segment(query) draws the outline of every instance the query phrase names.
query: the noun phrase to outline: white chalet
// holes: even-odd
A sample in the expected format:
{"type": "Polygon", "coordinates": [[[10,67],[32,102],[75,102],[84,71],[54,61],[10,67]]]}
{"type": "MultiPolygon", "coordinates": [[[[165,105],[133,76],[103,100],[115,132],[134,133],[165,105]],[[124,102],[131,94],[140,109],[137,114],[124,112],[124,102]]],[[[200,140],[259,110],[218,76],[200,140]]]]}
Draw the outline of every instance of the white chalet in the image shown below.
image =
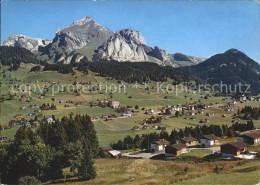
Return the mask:
{"type": "Polygon", "coordinates": [[[164,139],[158,139],[160,140],[153,142],[155,143],[151,143],[150,149],[152,149],[150,150],[154,152],[159,151],[165,149],[166,146],[170,145],[170,142],[164,139]]]}

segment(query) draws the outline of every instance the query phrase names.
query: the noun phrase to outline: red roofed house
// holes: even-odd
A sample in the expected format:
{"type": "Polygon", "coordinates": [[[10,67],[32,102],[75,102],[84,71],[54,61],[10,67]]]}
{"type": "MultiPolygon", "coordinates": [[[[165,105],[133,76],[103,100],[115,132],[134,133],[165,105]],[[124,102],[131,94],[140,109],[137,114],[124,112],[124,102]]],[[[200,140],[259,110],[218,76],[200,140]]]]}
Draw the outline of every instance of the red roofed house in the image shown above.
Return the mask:
{"type": "Polygon", "coordinates": [[[260,143],[260,134],[256,133],[244,133],[246,134],[241,134],[237,136],[237,141],[241,141],[247,143],[251,145],[259,145],[260,143]]]}
{"type": "Polygon", "coordinates": [[[153,142],[155,143],[151,143],[150,149],[152,149],[150,150],[154,152],[165,149],[166,146],[170,145],[170,142],[164,139],[158,139],[160,140],[153,142]]]}
{"type": "Polygon", "coordinates": [[[216,144],[219,144],[219,138],[213,134],[209,134],[211,135],[206,135],[202,136],[200,140],[201,146],[202,147],[209,147],[216,144]]]}
{"type": "Polygon", "coordinates": [[[179,154],[186,153],[187,151],[187,146],[185,144],[181,143],[177,144],[171,145],[170,146],[166,146],[165,151],[166,154],[172,154],[176,156],[181,155],[179,154]]]}
{"type": "Polygon", "coordinates": [[[222,155],[227,156],[234,156],[239,155],[245,153],[248,149],[248,148],[250,145],[244,142],[232,142],[234,143],[230,143],[222,145],[221,146],[221,151],[222,155]]]}

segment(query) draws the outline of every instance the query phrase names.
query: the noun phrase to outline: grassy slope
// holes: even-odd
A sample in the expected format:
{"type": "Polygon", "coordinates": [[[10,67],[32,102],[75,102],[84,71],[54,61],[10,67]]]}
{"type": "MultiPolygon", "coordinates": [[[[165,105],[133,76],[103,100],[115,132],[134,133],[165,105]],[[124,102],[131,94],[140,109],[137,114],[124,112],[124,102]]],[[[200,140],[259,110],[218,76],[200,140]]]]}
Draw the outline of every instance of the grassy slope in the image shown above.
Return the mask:
{"type": "MultiPolygon", "coordinates": [[[[93,180],[80,182],[73,178],[68,179],[65,181],[63,180],[56,184],[75,184],[79,185],[84,184],[139,184],[200,184],[204,185],[227,184],[241,184],[248,185],[255,184],[259,181],[260,161],[258,160],[251,161],[247,163],[236,161],[224,161],[200,163],[196,164],[189,162],[179,162],[155,160],[149,160],[141,159],[137,160],[121,159],[99,159],[94,162],[97,170],[97,177],[93,180]],[[225,169],[219,173],[214,173],[216,166],[225,169]]],[[[66,170],[66,174],[70,174],[68,170],[66,170]]]]}
{"type": "MultiPolygon", "coordinates": [[[[21,107],[30,105],[31,104],[42,105],[42,103],[53,103],[57,106],[57,110],[53,111],[43,111],[44,115],[49,116],[53,114],[57,117],[61,117],[67,115],[71,112],[75,113],[94,115],[99,116],[111,114],[120,115],[110,108],[89,108],[89,101],[94,101],[99,98],[102,99],[109,98],[109,94],[97,94],[90,92],[83,94],[82,92],[80,96],[75,96],[75,94],[63,93],[59,93],[54,96],[55,102],[51,101],[52,96],[50,87],[46,98],[42,100],[38,99],[38,91],[32,94],[33,102],[29,103],[19,101],[18,99],[23,93],[19,92],[17,97],[11,101],[6,101],[0,105],[2,109],[0,122],[5,126],[12,118],[13,120],[16,113],[21,113],[26,119],[35,118],[27,115],[35,110],[28,108],[21,111],[21,107]],[[65,103],[59,104],[58,100],[73,100],[74,104],[69,104],[70,107],[64,107],[65,103]],[[81,102],[81,106],[75,106],[75,102],[81,102]]],[[[201,94],[196,94],[181,92],[178,91],[177,97],[175,92],[168,94],[169,100],[163,98],[166,94],[161,91],[157,92],[157,82],[150,82],[150,90],[145,90],[144,84],[137,88],[131,83],[126,90],[126,93],[122,93],[124,89],[121,89],[121,93],[117,92],[113,94],[112,100],[118,100],[122,106],[132,105],[131,106],[139,105],[140,108],[145,107],[146,109],[153,108],[160,108],[167,105],[183,104],[196,101],[200,98],[201,94]],[[183,98],[186,94],[187,98],[183,98]],[[132,98],[127,97],[132,96],[132,98]]],[[[50,86],[50,82],[56,82],[60,84],[70,84],[76,81],[80,82],[103,83],[107,83],[108,88],[112,84],[117,84],[117,80],[109,80],[106,78],[99,77],[92,73],[85,75],[77,71],[75,76],[68,74],[62,74],[55,72],[27,73],[34,64],[22,64],[22,68],[15,72],[11,72],[7,71],[7,77],[1,79],[3,85],[2,92],[6,93],[11,90],[8,86],[10,79],[16,79],[20,80],[17,84],[28,84],[30,81],[34,83],[38,81],[36,84],[40,86],[45,85],[50,86]],[[44,82],[48,80],[48,84],[44,82]]],[[[95,124],[99,139],[101,145],[107,145],[114,141],[116,141],[128,134],[133,136],[136,134],[141,134],[156,131],[151,128],[147,130],[131,131],[132,126],[139,126],[149,115],[144,115],[141,110],[140,113],[129,118],[120,118],[107,122],[100,118],[94,122],[95,124]]],[[[213,108],[205,110],[203,115],[196,115],[194,120],[186,120],[182,117],[178,118],[171,118],[168,116],[159,124],[165,125],[168,131],[170,131],[174,128],[178,129],[183,128],[186,126],[193,126],[197,125],[200,119],[206,118],[210,119],[210,123],[206,124],[226,124],[231,125],[231,118],[232,112],[225,112],[219,109],[217,104],[213,108]],[[212,112],[217,113],[213,116],[209,117],[204,116],[206,112],[212,112]],[[221,114],[226,114],[227,118],[222,118],[221,114]]],[[[230,100],[222,100],[224,97],[213,97],[208,99],[201,99],[202,103],[213,103],[220,102],[224,104],[230,100]]],[[[2,134],[12,138],[13,133],[18,129],[16,127],[2,132],[2,134]]],[[[248,103],[236,105],[239,107],[246,105],[260,106],[260,102],[248,102],[248,103]]],[[[260,121],[255,121],[256,126],[260,126],[260,121]]],[[[206,95],[206,92],[202,92],[202,95],[206,95]]]]}
{"type": "Polygon", "coordinates": [[[214,184],[219,185],[226,184],[228,185],[233,184],[250,185],[259,183],[260,177],[259,178],[260,170],[260,161],[253,161],[244,165],[235,167],[235,168],[229,170],[224,173],[216,174],[211,174],[201,177],[181,182],[180,184],[186,185],[194,184],[203,185],[214,184]]]}

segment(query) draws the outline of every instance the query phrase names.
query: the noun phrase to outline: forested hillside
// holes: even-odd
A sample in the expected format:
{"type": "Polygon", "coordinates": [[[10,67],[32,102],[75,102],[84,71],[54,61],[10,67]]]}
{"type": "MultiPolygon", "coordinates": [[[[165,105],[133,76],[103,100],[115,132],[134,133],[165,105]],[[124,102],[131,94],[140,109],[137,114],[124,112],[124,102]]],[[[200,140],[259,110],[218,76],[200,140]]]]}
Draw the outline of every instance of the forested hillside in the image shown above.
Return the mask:
{"type": "Polygon", "coordinates": [[[2,65],[6,65],[10,66],[14,65],[18,65],[18,67],[21,62],[28,63],[40,63],[40,62],[33,53],[28,50],[24,48],[18,47],[4,46],[0,46],[0,62],[2,65]]]}
{"type": "Polygon", "coordinates": [[[173,79],[176,83],[177,84],[181,82],[187,82],[191,81],[202,82],[200,79],[188,73],[178,69],[168,66],[161,66],[157,64],[153,63],[145,62],[135,62],[137,63],[129,62],[92,62],[94,63],[88,62],[90,63],[85,63],[89,70],[99,73],[101,76],[106,77],[111,77],[117,80],[123,80],[130,83],[141,82],[146,82],[151,80],[154,81],[160,81],[162,82],[167,80],[167,78],[173,79]]]}

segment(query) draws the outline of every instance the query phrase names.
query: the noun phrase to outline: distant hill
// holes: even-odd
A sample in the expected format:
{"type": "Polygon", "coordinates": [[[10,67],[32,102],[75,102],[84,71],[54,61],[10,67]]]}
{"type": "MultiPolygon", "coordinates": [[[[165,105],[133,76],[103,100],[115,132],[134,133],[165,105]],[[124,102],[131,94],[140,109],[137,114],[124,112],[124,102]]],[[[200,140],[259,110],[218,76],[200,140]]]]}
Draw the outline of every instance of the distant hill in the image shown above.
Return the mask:
{"type": "Polygon", "coordinates": [[[171,60],[177,65],[175,66],[181,67],[195,65],[200,63],[206,60],[206,58],[201,58],[190,56],[180,53],[173,53],[175,54],[170,54],[168,55],[171,60]]]}
{"type": "Polygon", "coordinates": [[[20,47],[4,46],[0,46],[0,61],[2,65],[5,65],[10,66],[14,64],[20,64],[21,62],[28,63],[41,63],[34,54],[30,51],[24,48],[20,47]]]}
{"type": "Polygon", "coordinates": [[[201,63],[197,65],[185,67],[180,68],[195,75],[211,84],[211,85],[216,84],[220,84],[221,80],[225,84],[232,85],[234,88],[234,85],[239,83],[246,84],[250,84],[252,93],[255,94],[260,93],[260,65],[256,62],[240,51],[235,49],[230,49],[224,53],[215,55],[201,63]]]}

